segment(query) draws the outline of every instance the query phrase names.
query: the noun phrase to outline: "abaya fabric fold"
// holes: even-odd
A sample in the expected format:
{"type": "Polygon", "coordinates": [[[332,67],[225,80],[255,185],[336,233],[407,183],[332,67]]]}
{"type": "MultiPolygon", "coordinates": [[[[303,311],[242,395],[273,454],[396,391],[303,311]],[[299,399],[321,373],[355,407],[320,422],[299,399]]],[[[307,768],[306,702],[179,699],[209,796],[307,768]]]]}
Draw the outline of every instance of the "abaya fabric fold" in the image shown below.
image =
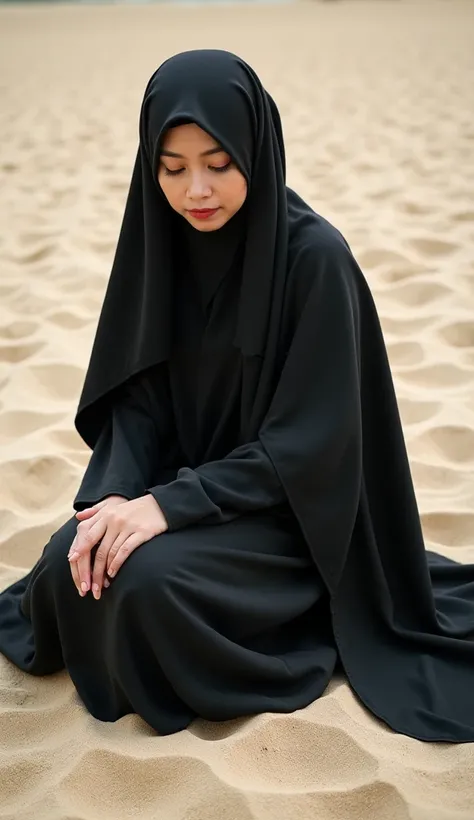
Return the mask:
{"type": "Polygon", "coordinates": [[[79,510],[115,492],[131,499],[152,492],[169,522],[169,531],[134,550],[100,601],[77,595],[66,558],[77,525],[74,518],[53,535],[32,572],[0,594],[0,650],[21,668],[42,675],[66,666],[84,702],[94,716],[109,721],[135,710],[161,734],[179,730],[197,715],[217,720],[265,711],[289,712],[309,704],[323,692],[339,662],[363,704],[396,731],[427,741],[474,742],[474,566],[462,566],[425,550],[394,388],[380,325],[369,287],[344,237],[285,184],[285,160],[281,124],[275,104],[249,66],[229,52],[204,50],[180,54],[163,63],[147,85],[140,115],[140,142],[115,259],[76,419],[77,430],[94,451],[73,506],[79,510]],[[248,182],[247,200],[241,211],[214,236],[198,233],[170,208],[157,181],[160,143],[168,127],[195,121],[227,150],[248,182]]]}

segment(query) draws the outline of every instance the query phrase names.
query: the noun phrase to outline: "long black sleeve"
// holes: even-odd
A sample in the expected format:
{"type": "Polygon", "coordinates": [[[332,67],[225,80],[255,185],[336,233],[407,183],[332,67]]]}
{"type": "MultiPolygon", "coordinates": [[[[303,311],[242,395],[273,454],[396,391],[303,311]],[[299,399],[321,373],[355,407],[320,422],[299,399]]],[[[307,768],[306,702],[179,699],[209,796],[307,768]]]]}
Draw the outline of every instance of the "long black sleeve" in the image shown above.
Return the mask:
{"type": "Polygon", "coordinates": [[[136,498],[144,494],[147,486],[154,478],[160,450],[160,424],[163,420],[159,415],[158,408],[150,395],[149,384],[145,377],[125,385],[114,402],[108,419],[95,446],[81,484],[73,504],[75,510],[79,511],[98,502],[107,496],[117,494],[129,499],[136,498]]]}
{"type": "Polygon", "coordinates": [[[235,449],[224,458],[198,466],[194,469],[186,468],[180,469],[175,480],[165,485],[159,485],[148,489],[158,503],[167,521],[170,531],[182,528],[206,518],[209,523],[223,523],[236,517],[242,513],[264,509],[280,504],[286,500],[285,493],[270,459],[259,442],[251,442],[235,449]]]}

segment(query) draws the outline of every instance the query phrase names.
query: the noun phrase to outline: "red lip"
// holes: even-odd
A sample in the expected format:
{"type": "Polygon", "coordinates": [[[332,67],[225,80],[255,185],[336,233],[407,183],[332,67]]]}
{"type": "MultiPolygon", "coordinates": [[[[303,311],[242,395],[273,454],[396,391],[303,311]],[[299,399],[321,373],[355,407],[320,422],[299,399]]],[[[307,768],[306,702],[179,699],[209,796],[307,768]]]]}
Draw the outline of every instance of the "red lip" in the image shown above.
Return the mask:
{"type": "Polygon", "coordinates": [[[189,213],[193,215],[194,217],[199,218],[205,218],[210,216],[217,212],[218,208],[214,208],[216,209],[197,209],[189,210],[189,213]]]}

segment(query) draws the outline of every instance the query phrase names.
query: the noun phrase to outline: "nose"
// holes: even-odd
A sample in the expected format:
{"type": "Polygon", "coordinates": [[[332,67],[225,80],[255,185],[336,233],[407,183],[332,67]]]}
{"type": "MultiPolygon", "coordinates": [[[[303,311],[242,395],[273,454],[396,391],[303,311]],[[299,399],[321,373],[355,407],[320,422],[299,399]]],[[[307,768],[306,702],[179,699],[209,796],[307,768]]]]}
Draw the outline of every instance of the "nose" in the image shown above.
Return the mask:
{"type": "Polygon", "coordinates": [[[208,182],[206,181],[201,173],[196,173],[191,175],[191,180],[188,188],[187,195],[190,200],[200,200],[204,198],[212,196],[212,190],[208,182]]]}

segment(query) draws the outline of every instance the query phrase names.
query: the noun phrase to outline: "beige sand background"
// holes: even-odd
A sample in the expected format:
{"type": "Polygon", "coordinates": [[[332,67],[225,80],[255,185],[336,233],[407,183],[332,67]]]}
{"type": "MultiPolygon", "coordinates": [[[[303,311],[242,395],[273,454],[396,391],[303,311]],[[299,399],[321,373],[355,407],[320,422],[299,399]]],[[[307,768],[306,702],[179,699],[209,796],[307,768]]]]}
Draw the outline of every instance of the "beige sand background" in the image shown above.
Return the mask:
{"type": "MultiPolygon", "coordinates": [[[[471,2],[352,2],[256,7],[3,7],[0,11],[1,156],[0,177],[0,589],[30,569],[52,532],[71,515],[71,503],[89,456],[73,429],[73,417],[117,238],[137,144],[138,110],[145,84],[155,67],[173,52],[196,47],[225,47],[250,60],[281,107],[288,152],[288,182],[347,235],[373,289],[386,335],[428,545],[459,561],[474,561],[474,6],[471,2]]],[[[322,699],[291,717],[268,714],[218,725],[199,720],[178,735],[160,738],[140,719],[129,715],[113,725],[99,722],[86,713],[66,673],[40,679],[25,676],[0,656],[0,817],[22,820],[152,820],[474,820],[474,745],[425,744],[393,733],[361,707],[343,679],[335,679],[322,699]]]]}

